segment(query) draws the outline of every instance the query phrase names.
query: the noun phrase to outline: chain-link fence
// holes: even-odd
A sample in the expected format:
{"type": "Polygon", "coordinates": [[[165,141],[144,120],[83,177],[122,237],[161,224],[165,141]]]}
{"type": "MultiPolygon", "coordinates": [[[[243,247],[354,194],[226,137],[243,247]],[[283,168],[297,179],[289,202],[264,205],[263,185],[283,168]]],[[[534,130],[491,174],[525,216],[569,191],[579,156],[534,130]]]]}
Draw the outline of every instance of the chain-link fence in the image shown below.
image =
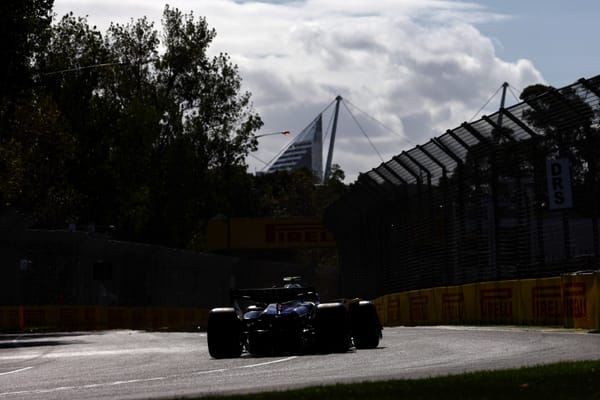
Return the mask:
{"type": "Polygon", "coordinates": [[[343,295],[369,297],[400,291],[483,281],[554,276],[564,273],[598,268],[600,241],[598,228],[600,164],[600,76],[559,89],[539,85],[528,88],[522,95],[524,101],[472,123],[467,123],[400,154],[360,176],[345,196],[328,209],[325,223],[334,233],[339,244],[343,295]]]}

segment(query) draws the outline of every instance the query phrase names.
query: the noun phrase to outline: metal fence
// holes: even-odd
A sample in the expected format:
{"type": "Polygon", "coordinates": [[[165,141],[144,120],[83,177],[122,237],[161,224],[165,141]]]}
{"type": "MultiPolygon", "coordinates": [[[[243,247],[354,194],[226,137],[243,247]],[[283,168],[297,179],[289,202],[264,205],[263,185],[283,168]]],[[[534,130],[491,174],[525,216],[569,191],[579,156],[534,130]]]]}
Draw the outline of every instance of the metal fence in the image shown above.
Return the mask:
{"type": "Polygon", "coordinates": [[[337,238],[340,254],[343,295],[372,297],[399,291],[486,281],[554,276],[579,270],[598,269],[600,246],[598,223],[600,166],[600,75],[560,89],[538,87],[530,91],[525,101],[471,123],[467,123],[400,154],[360,176],[346,195],[327,209],[325,223],[337,238]]]}

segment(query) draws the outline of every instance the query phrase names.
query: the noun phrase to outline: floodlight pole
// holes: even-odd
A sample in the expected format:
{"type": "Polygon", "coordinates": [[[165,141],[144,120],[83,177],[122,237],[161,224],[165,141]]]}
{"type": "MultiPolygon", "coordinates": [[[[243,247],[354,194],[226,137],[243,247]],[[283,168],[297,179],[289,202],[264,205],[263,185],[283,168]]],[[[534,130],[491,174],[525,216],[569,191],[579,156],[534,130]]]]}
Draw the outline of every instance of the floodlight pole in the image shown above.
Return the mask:
{"type": "Polygon", "coordinates": [[[265,137],[263,136],[280,135],[284,135],[286,136],[290,134],[290,131],[286,131],[288,130],[284,131],[281,131],[268,133],[264,134],[257,135],[253,136],[256,138],[265,137]]]}
{"type": "Polygon", "coordinates": [[[336,99],[336,104],[334,117],[331,136],[329,144],[329,147],[327,159],[326,166],[323,179],[323,183],[327,183],[330,177],[331,171],[331,166],[336,133],[339,111],[339,105],[342,99],[342,98],[339,94],[336,99]]]}

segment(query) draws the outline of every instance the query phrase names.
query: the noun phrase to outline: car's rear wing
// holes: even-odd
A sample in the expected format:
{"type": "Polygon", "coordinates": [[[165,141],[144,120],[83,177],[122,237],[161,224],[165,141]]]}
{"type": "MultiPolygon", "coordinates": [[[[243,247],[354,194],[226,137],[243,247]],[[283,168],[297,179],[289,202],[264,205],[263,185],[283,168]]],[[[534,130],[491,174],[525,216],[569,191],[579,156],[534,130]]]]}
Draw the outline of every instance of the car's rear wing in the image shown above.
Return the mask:
{"type": "Polygon", "coordinates": [[[312,287],[292,287],[288,288],[282,287],[275,287],[277,288],[251,289],[235,289],[230,292],[232,302],[243,301],[251,301],[264,304],[277,303],[283,303],[289,301],[301,299],[308,300],[317,300],[318,297],[316,289],[312,287]]]}

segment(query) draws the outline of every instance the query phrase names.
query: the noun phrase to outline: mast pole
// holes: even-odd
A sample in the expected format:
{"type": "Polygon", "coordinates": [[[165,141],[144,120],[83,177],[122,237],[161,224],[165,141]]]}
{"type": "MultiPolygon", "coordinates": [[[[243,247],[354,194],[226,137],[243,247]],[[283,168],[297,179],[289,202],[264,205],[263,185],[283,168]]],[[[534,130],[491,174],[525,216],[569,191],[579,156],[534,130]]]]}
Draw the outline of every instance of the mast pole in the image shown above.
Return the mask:
{"type": "Polygon", "coordinates": [[[499,127],[502,127],[503,121],[503,115],[501,111],[504,108],[505,104],[506,95],[507,89],[509,85],[507,82],[504,82],[502,86],[503,89],[502,92],[501,100],[500,105],[500,110],[497,123],[499,127]]]}
{"type": "Polygon", "coordinates": [[[339,94],[336,99],[336,104],[331,136],[329,144],[328,156],[327,157],[326,166],[323,179],[323,183],[327,183],[330,177],[331,173],[331,166],[333,154],[337,126],[339,111],[339,105],[342,99],[342,98],[339,94]]]}

